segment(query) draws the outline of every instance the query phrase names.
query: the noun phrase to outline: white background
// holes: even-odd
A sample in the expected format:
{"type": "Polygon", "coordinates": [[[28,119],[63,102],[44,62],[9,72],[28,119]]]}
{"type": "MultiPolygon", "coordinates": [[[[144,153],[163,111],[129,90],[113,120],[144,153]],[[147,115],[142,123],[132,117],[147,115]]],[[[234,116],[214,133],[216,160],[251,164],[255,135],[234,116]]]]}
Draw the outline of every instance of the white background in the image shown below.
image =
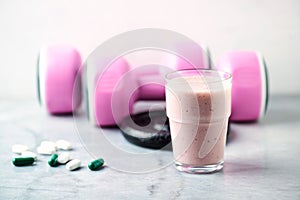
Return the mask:
{"type": "Polygon", "coordinates": [[[86,1],[74,0],[70,1],[56,0],[43,1],[39,0],[0,0],[0,98],[36,97],[36,60],[39,49],[43,44],[61,43],[72,44],[80,50],[85,59],[91,51],[108,38],[123,32],[135,29],[148,27],[169,29],[183,34],[200,43],[205,43],[209,46],[214,60],[225,51],[235,49],[243,49],[258,50],[265,56],[269,68],[271,91],[272,95],[285,94],[291,95],[300,93],[300,0],[294,0],[186,0],[182,1],[178,0],[126,0],[86,1]]]}

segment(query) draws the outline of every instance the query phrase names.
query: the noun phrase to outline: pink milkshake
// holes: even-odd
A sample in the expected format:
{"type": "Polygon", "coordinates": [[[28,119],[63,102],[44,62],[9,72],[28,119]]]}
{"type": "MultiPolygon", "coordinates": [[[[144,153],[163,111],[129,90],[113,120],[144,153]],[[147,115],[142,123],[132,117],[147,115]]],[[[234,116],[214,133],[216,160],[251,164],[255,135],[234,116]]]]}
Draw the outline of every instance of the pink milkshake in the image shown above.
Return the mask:
{"type": "Polygon", "coordinates": [[[223,72],[211,70],[184,70],[174,72],[167,75],[166,80],[166,103],[167,115],[169,118],[174,156],[175,160],[176,168],[181,171],[192,173],[210,173],[222,169],[224,160],[224,151],[226,139],[227,127],[231,109],[231,75],[223,72]]]}

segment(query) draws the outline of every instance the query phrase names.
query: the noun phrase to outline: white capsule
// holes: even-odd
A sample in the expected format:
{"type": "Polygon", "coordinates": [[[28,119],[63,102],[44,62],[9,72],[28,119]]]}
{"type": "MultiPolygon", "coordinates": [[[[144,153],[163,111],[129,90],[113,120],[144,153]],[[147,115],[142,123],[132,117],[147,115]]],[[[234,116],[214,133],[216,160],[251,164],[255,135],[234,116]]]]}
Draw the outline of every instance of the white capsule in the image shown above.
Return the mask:
{"type": "Polygon", "coordinates": [[[70,171],[77,169],[81,166],[81,161],[78,159],[74,159],[72,160],[66,164],[66,169],[68,169],[70,171]]]}
{"type": "Polygon", "coordinates": [[[40,145],[40,146],[48,148],[52,148],[57,149],[57,147],[55,142],[47,141],[42,141],[40,145]]]}
{"type": "Polygon", "coordinates": [[[31,157],[35,159],[36,161],[37,159],[37,154],[33,152],[29,151],[25,151],[21,153],[21,157],[31,157]]]}
{"type": "Polygon", "coordinates": [[[12,152],[19,154],[20,154],[25,151],[29,150],[29,149],[26,145],[16,144],[14,145],[12,145],[12,152]]]}
{"type": "Polygon", "coordinates": [[[56,140],[56,145],[58,149],[67,150],[71,150],[72,148],[72,147],[71,143],[65,140],[58,140],[57,142],[56,140]]]}
{"type": "Polygon", "coordinates": [[[70,154],[66,152],[64,152],[60,154],[59,155],[57,159],[57,160],[60,164],[64,164],[68,162],[70,159],[70,154]]]}
{"type": "Polygon", "coordinates": [[[46,147],[48,146],[41,146],[37,147],[37,152],[40,154],[47,155],[51,155],[55,153],[56,153],[56,149],[50,146],[46,147]]]}

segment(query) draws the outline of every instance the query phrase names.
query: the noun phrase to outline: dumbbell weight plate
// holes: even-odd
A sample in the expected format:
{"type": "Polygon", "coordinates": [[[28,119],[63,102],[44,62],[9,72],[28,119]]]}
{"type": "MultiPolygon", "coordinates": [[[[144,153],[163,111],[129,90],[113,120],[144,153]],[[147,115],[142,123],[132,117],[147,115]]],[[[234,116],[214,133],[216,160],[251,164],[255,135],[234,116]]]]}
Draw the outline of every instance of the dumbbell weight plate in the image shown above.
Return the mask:
{"type": "Polygon", "coordinates": [[[119,125],[119,126],[124,137],[130,142],[136,145],[149,148],[155,149],[159,149],[170,143],[171,139],[169,128],[169,124],[166,116],[166,112],[163,110],[158,111],[151,111],[140,113],[125,117],[119,125]]]}

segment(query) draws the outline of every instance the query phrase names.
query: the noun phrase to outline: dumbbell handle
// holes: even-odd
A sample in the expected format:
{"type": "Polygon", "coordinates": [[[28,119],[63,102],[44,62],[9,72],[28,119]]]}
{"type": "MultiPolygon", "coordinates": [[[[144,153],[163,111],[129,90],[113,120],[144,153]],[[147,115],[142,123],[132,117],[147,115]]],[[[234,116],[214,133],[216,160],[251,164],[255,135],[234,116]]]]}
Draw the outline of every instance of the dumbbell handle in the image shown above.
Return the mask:
{"type": "Polygon", "coordinates": [[[157,74],[152,74],[148,75],[144,75],[138,79],[139,90],[138,99],[141,100],[164,100],[165,98],[165,89],[164,85],[165,83],[164,79],[161,75],[157,74]]]}

